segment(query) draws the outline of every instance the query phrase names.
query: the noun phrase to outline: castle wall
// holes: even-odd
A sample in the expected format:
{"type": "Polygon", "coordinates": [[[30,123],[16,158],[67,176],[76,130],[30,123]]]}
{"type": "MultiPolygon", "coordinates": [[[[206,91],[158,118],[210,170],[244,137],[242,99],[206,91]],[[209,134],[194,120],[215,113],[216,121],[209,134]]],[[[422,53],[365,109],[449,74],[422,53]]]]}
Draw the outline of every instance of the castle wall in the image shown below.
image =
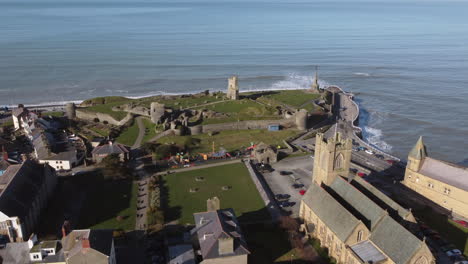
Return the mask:
{"type": "Polygon", "coordinates": [[[121,126],[128,122],[128,121],[132,119],[132,115],[130,113],[123,119],[119,121],[115,120],[114,118],[107,114],[95,112],[90,112],[77,109],[76,112],[76,118],[92,121],[96,118],[98,118],[100,123],[101,122],[106,121],[110,124],[117,126],[121,126]]]}
{"type": "Polygon", "coordinates": [[[252,120],[236,122],[228,123],[214,124],[202,125],[202,132],[205,133],[212,132],[216,132],[228,130],[236,130],[257,129],[267,129],[269,124],[274,123],[278,124],[282,126],[290,126],[295,127],[295,123],[294,120],[288,119],[282,119],[280,120],[252,120]]]}

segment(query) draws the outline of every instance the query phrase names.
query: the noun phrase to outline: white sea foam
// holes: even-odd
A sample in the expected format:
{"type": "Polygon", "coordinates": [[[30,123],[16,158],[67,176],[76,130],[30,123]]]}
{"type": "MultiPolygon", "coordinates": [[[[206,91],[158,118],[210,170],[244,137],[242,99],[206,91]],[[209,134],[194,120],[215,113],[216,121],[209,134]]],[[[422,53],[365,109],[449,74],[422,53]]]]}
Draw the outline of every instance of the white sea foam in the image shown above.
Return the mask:
{"type": "Polygon", "coordinates": [[[356,72],[352,74],[358,76],[370,77],[370,74],[368,73],[359,72],[356,72]]]}
{"type": "MultiPolygon", "coordinates": [[[[315,77],[311,75],[300,75],[295,73],[291,73],[286,76],[284,80],[278,81],[274,83],[269,87],[263,88],[253,88],[241,89],[244,91],[259,91],[280,90],[289,90],[308,89],[310,88],[315,79],[315,77]]],[[[327,87],[331,85],[323,80],[319,79],[318,82],[320,87],[327,87]]]]}
{"type": "Polygon", "coordinates": [[[363,136],[366,141],[370,144],[376,147],[381,150],[388,152],[392,150],[392,146],[386,142],[382,139],[383,135],[382,130],[374,128],[368,126],[364,126],[363,129],[363,136]]]}

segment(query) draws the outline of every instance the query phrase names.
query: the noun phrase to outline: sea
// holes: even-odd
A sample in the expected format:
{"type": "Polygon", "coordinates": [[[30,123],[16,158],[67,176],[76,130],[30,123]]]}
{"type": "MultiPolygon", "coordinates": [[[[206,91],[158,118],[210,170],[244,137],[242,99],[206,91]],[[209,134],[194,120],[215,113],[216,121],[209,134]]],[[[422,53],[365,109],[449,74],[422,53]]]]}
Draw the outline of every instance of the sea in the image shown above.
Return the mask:
{"type": "Polygon", "coordinates": [[[258,1],[202,1],[168,2],[141,0],[46,0],[42,1],[20,0],[0,0],[0,105],[10,106],[20,104],[46,104],[82,100],[90,97],[111,95],[137,97],[164,94],[193,93],[205,90],[226,90],[228,76],[239,75],[240,91],[291,89],[307,89],[313,81],[315,66],[319,66],[319,80],[322,85],[337,85],[354,94],[360,107],[360,125],[368,142],[381,149],[404,159],[419,136],[423,136],[431,157],[468,165],[468,1],[383,0],[367,1],[316,1],[296,2],[284,0],[258,1]]]}

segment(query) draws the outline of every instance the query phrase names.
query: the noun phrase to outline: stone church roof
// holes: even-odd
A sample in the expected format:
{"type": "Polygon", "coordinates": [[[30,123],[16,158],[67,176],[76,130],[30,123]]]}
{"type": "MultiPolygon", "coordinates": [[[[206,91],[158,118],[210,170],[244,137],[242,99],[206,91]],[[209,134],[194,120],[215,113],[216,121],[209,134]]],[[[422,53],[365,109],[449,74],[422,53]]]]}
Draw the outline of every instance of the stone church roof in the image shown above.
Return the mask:
{"type": "Polygon", "coordinates": [[[431,178],[445,183],[452,186],[459,188],[463,190],[468,191],[468,168],[447,162],[438,160],[428,157],[426,157],[420,170],[419,169],[419,173],[431,178]]]}
{"type": "Polygon", "coordinates": [[[370,239],[373,243],[396,263],[408,263],[409,261],[421,247],[424,242],[420,240],[398,223],[389,216],[385,216],[379,223],[375,229],[371,234],[370,239]]]}
{"type": "Polygon", "coordinates": [[[341,177],[337,177],[331,185],[330,188],[345,202],[347,206],[349,211],[354,212],[362,216],[361,219],[366,226],[372,231],[378,223],[380,219],[386,215],[386,212],[379,206],[371,200],[368,197],[351,185],[341,177]]]}
{"type": "Polygon", "coordinates": [[[314,184],[312,184],[304,196],[302,200],[328,227],[328,228],[332,230],[340,240],[345,241],[351,234],[360,221],[347,210],[343,206],[321,187],[314,184]]]}

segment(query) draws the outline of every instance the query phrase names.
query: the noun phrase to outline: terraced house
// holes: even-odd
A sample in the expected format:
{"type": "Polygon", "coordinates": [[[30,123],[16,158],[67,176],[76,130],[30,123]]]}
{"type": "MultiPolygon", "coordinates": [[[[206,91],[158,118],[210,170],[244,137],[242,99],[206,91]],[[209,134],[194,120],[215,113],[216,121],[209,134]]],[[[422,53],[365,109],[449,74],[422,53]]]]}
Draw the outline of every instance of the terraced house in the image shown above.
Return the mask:
{"type": "Polygon", "coordinates": [[[349,177],[349,170],[351,146],[351,140],[342,138],[338,132],[330,139],[324,139],[322,134],[317,135],[316,150],[314,164],[313,182],[301,201],[300,212],[300,217],[304,222],[303,227],[309,235],[319,239],[322,245],[328,248],[330,255],[340,263],[352,264],[363,263],[408,264],[426,264],[435,263],[435,259],[425,242],[413,235],[410,231],[415,224],[415,220],[410,211],[402,207],[371,185],[360,178],[349,177]]]}

